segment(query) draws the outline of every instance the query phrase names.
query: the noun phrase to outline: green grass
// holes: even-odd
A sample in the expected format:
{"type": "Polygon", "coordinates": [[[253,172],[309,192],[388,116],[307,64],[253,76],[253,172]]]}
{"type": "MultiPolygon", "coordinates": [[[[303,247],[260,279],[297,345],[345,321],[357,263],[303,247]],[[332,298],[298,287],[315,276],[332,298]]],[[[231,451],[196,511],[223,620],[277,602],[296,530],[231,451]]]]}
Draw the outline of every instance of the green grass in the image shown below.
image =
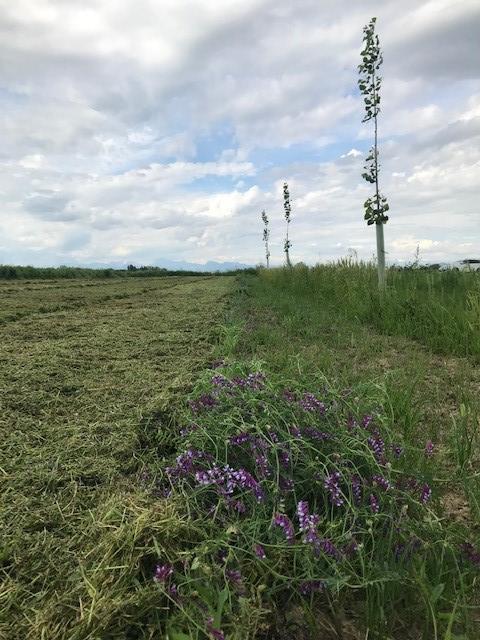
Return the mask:
{"type": "Polygon", "coordinates": [[[298,300],[313,299],[319,305],[329,308],[331,316],[336,318],[338,322],[356,321],[391,335],[402,335],[418,341],[438,353],[472,357],[473,362],[480,362],[480,272],[440,271],[425,269],[389,269],[387,279],[387,292],[382,296],[378,293],[376,269],[370,264],[344,262],[336,264],[317,266],[313,268],[298,266],[289,272],[275,269],[263,273],[263,278],[283,294],[290,295],[293,291],[298,300]]]}
{"type": "Polygon", "coordinates": [[[388,312],[379,321],[374,312],[387,304],[376,295],[374,273],[368,266],[260,271],[258,276],[111,281],[6,284],[0,355],[0,426],[6,435],[0,467],[2,485],[0,638],[37,640],[217,639],[222,631],[228,640],[289,639],[475,640],[480,634],[477,611],[478,571],[459,548],[465,540],[480,547],[480,488],[478,448],[480,374],[474,364],[477,326],[470,315],[478,281],[460,273],[458,287],[441,273],[430,287],[427,275],[409,271],[390,274],[388,304],[403,310],[406,298],[450,310],[440,318],[431,312],[421,331],[405,320],[395,325],[388,312]],[[259,482],[265,497],[258,501],[251,487],[237,487],[226,497],[213,484],[199,484],[194,472],[225,466],[248,470],[259,482]],[[315,532],[338,550],[338,558],[301,541],[296,510],[303,499],[319,517],[315,532]],[[333,506],[325,489],[325,476],[339,469],[342,506],[333,506]],[[296,544],[289,544],[274,520],[278,512],[292,519],[296,544]],[[309,391],[326,405],[326,414],[305,411],[299,402],[309,391]],[[439,335],[450,335],[453,326],[471,326],[461,348],[439,335]],[[385,443],[385,459],[377,459],[368,438],[377,431],[385,443]],[[181,474],[171,470],[183,468],[178,456],[192,450],[203,454],[181,474]],[[236,379],[261,370],[267,381],[257,387],[236,379]],[[371,479],[382,474],[393,486],[385,493],[371,479]],[[351,474],[361,477],[362,493],[357,505],[351,474]],[[205,367],[211,358],[226,358],[226,365],[214,370],[205,367]],[[421,491],[425,483],[432,485],[432,499],[423,505],[421,491]],[[155,565],[164,565],[169,575],[154,583],[155,565]],[[197,404],[203,394],[213,394],[210,410],[197,404]],[[301,591],[313,581],[322,588],[306,597],[301,591]],[[424,455],[426,440],[436,443],[432,459],[424,455]],[[230,437],[246,433],[247,444],[233,445],[230,437]],[[372,431],[359,426],[365,416],[372,415],[372,431]],[[262,544],[266,558],[255,556],[254,544],[262,544]],[[371,494],[380,502],[379,512],[371,511],[371,494]],[[399,459],[393,455],[392,443],[404,449],[399,459]],[[330,434],[318,441],[308,429],[330,434]],[[352,541],[359,545],[353,556],[346,553],[352,541]],[[401,485],[408,475],[413,487],[401,485]]]}
{"type": "Polygon", "coordinates": [[[0,466],[1,496],[0,543],[0,637],[7,639],[115,638],[140,637],[135,630],[141,620],[144,637],[154,637],[157,595],[150,579],[144,580],[142,559],[154,550],[154,540],[167,545],[169,538],[181,535],[182,525],[173,505],[163,504],[146,492],[140,477],[147,460],[169,451],[168,441],[162,444],[151,438],[155,428],[165,432],[173,419],[174,407],[210,357],[225,299],[231,287],[231,278],[182,278],[124,282],[67,282],[59,288],[47,283],[9,285],[3,308],[5,323],[0,328],[0,429],[2,440],[0,466]],[[21,318],[11,318],[14,310],[21,318]]]}

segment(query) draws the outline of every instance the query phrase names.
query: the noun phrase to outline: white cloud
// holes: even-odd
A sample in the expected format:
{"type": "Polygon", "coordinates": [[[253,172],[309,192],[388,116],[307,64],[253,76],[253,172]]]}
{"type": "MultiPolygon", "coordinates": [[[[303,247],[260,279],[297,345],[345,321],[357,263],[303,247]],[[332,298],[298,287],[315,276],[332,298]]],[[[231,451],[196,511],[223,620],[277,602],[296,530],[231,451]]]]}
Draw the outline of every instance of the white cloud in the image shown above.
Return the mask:
{"type": "Polygon", "coordinates": [[[255,263],[261,256],[260,211],[266,207],[272,222],[272,253],[281,262],[283,241],[282,184],[287,178],[293,198],[292,256],[307,261],[336,258],[354,246],[362,258],[371,256],[375,241],[362,219],[362,204],[371,191],[360,178],[365,151],[372,139],[372,126],[361,125],[362,105],[356,89],[356,75],[363,25],[376,13],[385,57],[380,129],[382,185],[392,207],[386,234],[391,259],[404,259],[419,238],[426,256],[461,257],[469,241],[480,247],[478,195],[480,160],[480,39],[480,6],[477,1],[415,0],[395,1],[299,0],[229,0],[227,8],[216,0],[112,1],[0,0],[0,104],[2,116],[2,144],[0,148],[0,261],[26,262],[111,261],[152,261],[164,257],[190,260],[221,259],[255,263]]]}

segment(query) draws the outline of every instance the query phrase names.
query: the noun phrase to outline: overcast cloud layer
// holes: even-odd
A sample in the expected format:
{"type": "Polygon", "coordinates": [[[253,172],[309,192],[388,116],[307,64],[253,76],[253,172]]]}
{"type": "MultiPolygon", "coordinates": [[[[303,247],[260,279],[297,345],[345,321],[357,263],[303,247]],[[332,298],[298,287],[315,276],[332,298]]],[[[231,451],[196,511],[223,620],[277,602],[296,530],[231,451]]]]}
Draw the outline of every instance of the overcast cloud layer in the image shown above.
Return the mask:
{"type": "Polygon", "coordinates": [[[355,85],[363,25],[375,14],[384,52],[382,112],[380,121],[382,189],[389,199],[392,215],[385,231],[389,261],[411,261],[417,245],[425,261],[448,261],[480,255],[480,0],[294,0],[0,0],[0,262],[37,264],[154,263],[163,260],[261,262],[262,256],[260,211],[265,207],[272,223],[272,262],[281,264],[283,239],[282,182],[289,181],[292,203],[291,258],[311,263],[334,259],[354,248],[360,257],[370,258],[375,251],[374,232],[364,224],[362,206],[372,189],[361,178],[363,160],[371,140],[371,125],[362,125],[362,102],[355,85]]]}

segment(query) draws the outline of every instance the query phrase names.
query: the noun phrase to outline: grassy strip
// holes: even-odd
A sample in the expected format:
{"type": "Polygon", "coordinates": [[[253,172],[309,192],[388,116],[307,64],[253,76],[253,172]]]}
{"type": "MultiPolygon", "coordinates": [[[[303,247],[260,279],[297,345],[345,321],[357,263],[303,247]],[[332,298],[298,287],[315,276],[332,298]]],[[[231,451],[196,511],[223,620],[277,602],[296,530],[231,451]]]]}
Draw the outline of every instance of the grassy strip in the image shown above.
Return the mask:
{"type": "Polygon", "coordinates": [[[338,322],[360,322],[384,333],[404,336],[418,341],[438,353],[471,357],[476,362],[480,362],[480,272],[440,271],[424,269],[389,270],[387,292],[381,296],[378,291],[376,270],[371,264],[342,262],[337,264],[321,265],[311,268],[299,264],[293,270],[273,269],[262,273],[262,282],[285,300],[293,296],[300,304],[317,305],[319,314],[324,307],[328,307],[329,315],[338,322]]]}

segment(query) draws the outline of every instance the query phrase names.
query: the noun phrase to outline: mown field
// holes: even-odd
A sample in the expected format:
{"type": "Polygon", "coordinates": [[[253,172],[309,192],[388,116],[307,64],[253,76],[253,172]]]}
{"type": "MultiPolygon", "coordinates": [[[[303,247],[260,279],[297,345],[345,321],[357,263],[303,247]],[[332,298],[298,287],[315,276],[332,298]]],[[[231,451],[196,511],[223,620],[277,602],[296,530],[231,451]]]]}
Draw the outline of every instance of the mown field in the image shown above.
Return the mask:
{"type": "Polygon", "coordinates": [[[480,356],[479,278],[474,274],[390,272],[388,295],[379,298],[372,267],[346,264],[329,267],[262,270],[255,276],[80,282],[1,282],[1,427],[5,434],[1,463],[2,485],[0,637],[56,639],[293,639],[475,640],[479,637],[480,485],[478,446],[480,406],[480,356]]]}
{"type": "Polygon", "coordinates": [[[145,455],[149,455],[149,431],[152,425],[169,421],[173,406],[211,356],[216,326],[223,318],[224,299],[231,287],[231,278],[191,278],[129,279],[125,281],[1,283],[0,367],[1,499],[0,574],[0,636],[6,640],[78,638],[129,637],[129,621],[146,598],[152,606],[159,596],[152,588],[138,591],[140,560],[164,514],[159,502],[146,494],[141,479],[145,455]]]}

